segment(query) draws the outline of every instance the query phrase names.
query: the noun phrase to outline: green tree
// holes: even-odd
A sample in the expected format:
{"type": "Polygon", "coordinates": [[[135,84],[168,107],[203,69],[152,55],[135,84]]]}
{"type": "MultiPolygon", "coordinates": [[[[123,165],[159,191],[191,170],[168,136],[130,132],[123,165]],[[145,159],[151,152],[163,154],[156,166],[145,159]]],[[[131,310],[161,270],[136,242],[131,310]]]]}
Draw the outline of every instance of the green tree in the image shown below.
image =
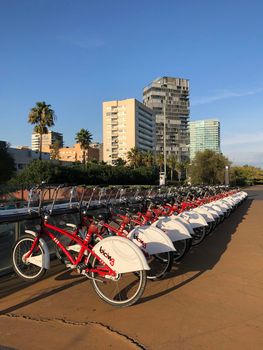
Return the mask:
{"type": "Polygon", "coordinates": [[[188,179],[188,172],[190,165],[190,164],[189,160],[184,160],[186,161],[181,162],[181,168],[184,175],[184,179],[188,179]]]}
{"type": "Polygon", "coordinates": [[[75,139],[78,144],[79,142],[82,151],[83,153],[83,164],[87,163],[86,162],[86,152],[89,148],[90,142],[91,144],[92,138],[93,138],[91,133],[86,129],[82,128],[76,135],[75,139]]]}
{"type": "Polygon", "coordinates": [[[171,181],[173,180],[173,176],[174,170],[178,169],[177,168],[177,163],[178,165],[176,158],[173,154],[170,154],[167,158],[167,165],[169,168],[170,169],[170,173],[171,181]]]}
{"type": "Polygon", "coordinates": [[[263,170],[253,166],[245,165],[243,166],[234,166],[230,168],[230,179],[232,184],[235,185],[243,185],[257,183],[263,183],[263,170]]]}
{"type": "Polygon", "coordinates": [[[54,122],[56,118],[55,113],[53,109],[51,109],[51,105],[47,104],[43,101],[44,102],[36,102],[36,103],[35,107],[31,108],[31,109],[28,116],[28,123],[35,125],[34,130],[34,132],[39,134],[40,136],[39,157],[40,161],[42,158],[42,135],[48,133],[48,127],[50,127],[54,126],[54,122]]]}
{"type": "Polygon", "coordinates": [[[39,160],[35,160],[29,164],[29,165],[10,180],[13,186],[30,186],[34,184],[38,184],[43,181],[49,183],[67,183],[95,185],[98,184],[125,185],[129,185],[133,184],[136,185],[141,184],[145,185],[156,184],[158,177],[158,172],[156,168],[140,167],[133,169],[127,167],[119,166],[103,165],[90,162],[84,167],[80,164],[68,165],[64,165],[57,163],[53,163],[49,161],[39,160]]]}
{"type": "Polygon", "coordinates": [[[16,184],[27,186],[29,186],[33,184],[40,184],[42,181],[51,183],[54,182],[56,183],[56,179],[55,175],[57,172],[57,166],[53,164],[49,161],[41,160],[33,160],[28,166],[21,171],[17,173],[14,179],[12,179],[12,182],[16,184]]]}
{"type": "Polygon", "coordinates": [[[15,171],[15,164],[14,160],[10,154],[8,152],[8,144],[7,144],[4,142],[0,142],[0,184],[4,183],[11,178],[15,171]]]}
{"type": "Polygon", "coordinates": [[[190,166],[190,175],[192,184],[206,184],[211,185],[220,184],[224,183],[225,165],[230,165],[230,161],[226,157],[211,150],[206,150],[202,152],[197,152],[195,157],[190,166]]]}
{"type": "Polygon", "coordinates": [[[142,153],[142,164],[147,167],[153,167],[154,163],[154,155],[152,151],[147,151],[142,153]]]}
{"type": "Polygon", "coordinates": [[[102,160],[102,161],[99,162],[100,165],[107,165],[107,162],[106,162],[102,160]]]}
{"type": "Polygon", "coordinates": [[[113,161],[113,165],[116,166],[125,166],[126,165],[126,161],[123,159],[119,157],[118,159],[117,157],[117,159],[113,161]]]}
{"type": "Polygon", "coordinates": [[[180,181],[183,179],[181,178],[186,178],[187,176],[187,170],[189,167],[189,161],[184,161],[180,162],[177,162],[176,167],[175,167],[178,174],[178,180],[180,181]]]}
{"type": "Polygon", "coordinates": [[[162,171],[164,164],[164,157],[162,153],[157,153],[155,160],[157,165],[159,168],[160,172],[162,171]]]}
{"type": "Polygon", "coordinates": [[[129,165],[135,169],[135,168],[139,167],[142,163],[142,154],[138,148],[134,147],[135,148],[131,148],[127,153],[127,158],[129,162],[129,165]]]}

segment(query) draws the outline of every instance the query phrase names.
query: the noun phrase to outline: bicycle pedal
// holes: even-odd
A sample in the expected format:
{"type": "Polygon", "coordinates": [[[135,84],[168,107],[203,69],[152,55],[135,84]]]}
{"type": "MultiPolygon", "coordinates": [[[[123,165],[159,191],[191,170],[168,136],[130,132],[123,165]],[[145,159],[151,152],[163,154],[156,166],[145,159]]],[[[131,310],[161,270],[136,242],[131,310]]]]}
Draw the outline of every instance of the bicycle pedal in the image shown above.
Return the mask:
{"type": "Polygon", "coordinates": [[[67,268],[71,270],[77,267],[76,266],[76,265],[68,263],[66,264],[65,264],[67,268]]]}

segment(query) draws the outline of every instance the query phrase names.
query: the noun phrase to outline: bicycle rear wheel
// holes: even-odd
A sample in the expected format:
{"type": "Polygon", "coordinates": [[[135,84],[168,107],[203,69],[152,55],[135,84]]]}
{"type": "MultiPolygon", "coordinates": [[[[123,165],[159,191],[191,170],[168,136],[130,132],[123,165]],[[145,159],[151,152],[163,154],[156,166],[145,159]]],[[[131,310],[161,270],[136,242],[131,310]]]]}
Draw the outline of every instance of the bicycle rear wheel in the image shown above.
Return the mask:
{"type": "Polygon", "coordinates": [[[151,269],[147,271],[147,279],[155,280],[163,278],[171,269],[173,264],[174,257],[173,252],[167,252],[163,253],[151,255],[147,258],[147,262],[150,268],[151,269]]]}
{"type": "Polygon", "coordinates": [[[174,256],[174,260],[177,262],[181,261],[186,254],[187,254],[190,249],[192,245],[192,239],[190,238],[186,239],[185,239],[173,242],[173,244],[176,250],[173,254],[174,256]]]}
{"type": "Polygon", "coordinates": [[[208,225],[206,229],[206,236],[210,234],[211,234],[212,231],[214,226],[214,222],[208,222],[208,225]]]}
{"type": "Polygon", "coordinates": [[[192,245],[194,246],[200,244],[204,239],[206,235],[206,228],[207,227],[204,226],[200,227],[194,228],[194,235],[192,237],[192,245]]]}
{"type": "Polygon", "coordinates": [[[46,270],[43,266],[42,261],[43,263],[44,253],[43,249],[39,243],[34,249],[32,253],[29,257],[31,261],[27,260],[27,262],[24,258],[26,254],[31,248],[35,239],[35,238],[29,235],[25,235],[18,240],[15,244],[13,251],[12,257],[13,261],[13,266],[14,270],[19,277],[25,280],[33,282],[38,280],[45,274],[46,270]]]}
{"type": "MultiPolygon", "coordinates": [[[[130,306],[134,304],[139,300],[143,293],[145,289],[147,279],[146,278],[146,273],[145,269],[140,271],[119,274],[116,278],[104,278],[93,272],[91,275],[92,279],[92,284],[96,293],[101,299],[110,304],[114,306],[123,307],[130,306]]],[[[91,264],[94,269],[102,267],[101,263],[95,258],[94,258],[91,264]]]]}

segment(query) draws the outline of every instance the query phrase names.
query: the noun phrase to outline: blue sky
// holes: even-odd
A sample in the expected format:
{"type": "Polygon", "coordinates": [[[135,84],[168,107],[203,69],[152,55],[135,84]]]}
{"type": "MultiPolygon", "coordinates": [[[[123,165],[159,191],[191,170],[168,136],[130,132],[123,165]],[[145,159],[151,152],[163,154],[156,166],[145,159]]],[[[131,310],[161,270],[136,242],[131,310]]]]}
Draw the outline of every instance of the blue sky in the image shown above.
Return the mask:
{"type": "Polygon", "coordinates": [[[249,163],[263,166],[263,27],[262,22],[263,2],[259,0],[233,0],[229,1],[193,0],[184,1],[170,0],[157,1],[153,0],[96,0],[0,0],[0,140],[7,140],[13,145],[30,145],[32,128],[27,122],[28,112],[35,102],[43,100],[52,105],[57,115],[57,121],[53,130],[63,132],[66,145],[72,145],[77,131],[82,127],[91,130],[95,140],[102,141],[102,101],[135,97],[141,101],[143,88],[158,76],[172,76],[190,79],[191,120],[214,118],[221,120],[222,151],[236,163],[249,163]]]}

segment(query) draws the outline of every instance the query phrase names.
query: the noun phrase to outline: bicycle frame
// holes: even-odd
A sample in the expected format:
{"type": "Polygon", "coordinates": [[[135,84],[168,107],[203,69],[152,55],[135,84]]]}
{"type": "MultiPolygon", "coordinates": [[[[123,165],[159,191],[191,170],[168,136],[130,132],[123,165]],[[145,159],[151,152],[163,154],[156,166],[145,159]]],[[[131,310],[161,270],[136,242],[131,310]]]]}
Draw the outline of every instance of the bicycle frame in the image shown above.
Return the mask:
{"type": "Polygon", "coordinates": [[[99,268],[93,269],[89,267],[85,268],[85,272],[93,272],[98,274],[103,277],[106,275],[116,276],[116,272],[109,266],[92,250],[93,246],[89,243],[91,239],[92,235],[96,234],[96,236],[100,238],[100,235],[97,234],[97,227],[94,225],[90,225],[84,240],[77,236],[79,229],[78,228],[72,233],[48,223],[45,219],[44,222],[42,222],[40,234],[36,237],[29,252],[26,254],[25,259],[29,257],[38,243],[39,239],[44,236],[48,236],[63,252],[67,257],[73,267],[77,267],[82,261],[84,256],[87,256],[88,261],[91,255],[97,259],[103,266],[103,268],[99,268]],[[76,242],[76,244],[80,247],[78,255],[75,259],[68,250],[53,233],[50,232],[50,229],[54,231],[68,237],[72,241],[76,242]]]}

